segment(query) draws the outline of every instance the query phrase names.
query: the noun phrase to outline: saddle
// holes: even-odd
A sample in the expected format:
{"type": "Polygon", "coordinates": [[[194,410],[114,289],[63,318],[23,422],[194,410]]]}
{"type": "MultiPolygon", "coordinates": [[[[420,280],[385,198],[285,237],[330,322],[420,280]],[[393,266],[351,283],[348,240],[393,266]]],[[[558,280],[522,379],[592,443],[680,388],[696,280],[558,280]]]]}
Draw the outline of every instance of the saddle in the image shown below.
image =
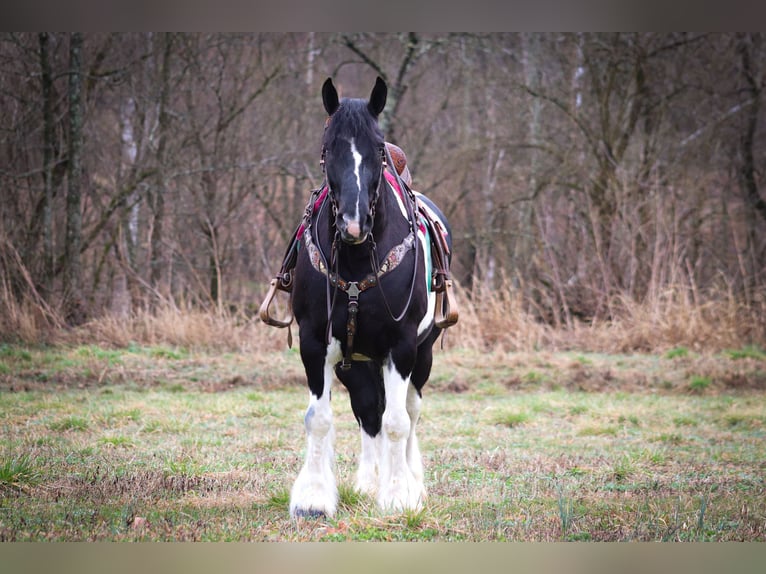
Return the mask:
{"type": "MultiPolygon", "coordinates": [[[[453,283],[450,274],[449,263],[451,254],[447,238],[447,231],[438,217],[415,193],[411,194],[415,199],[416,211],[427,230],[431,245],[432,275],[431,287],[436,294],[435,326],[445,329],[455,324],[458,320],[458,312],[452,292],[453,283]]],[[[301,223],[297,226],[283,258],[280,270],[271,281],[269,289],[259,311],[260,320],[269,325],[282,328],[287,327],[292,323],[293,317],[291,313],[282,320],[271,317],[270,306],[278,290],[291,294],[293,282],[293,273],[304,230],[309,222],[313,211],[325,198],[321,187],[313,191],[305,210],[301,223]]],[[[386,148],[392,164],[401,181],[411,190],[412,180],[404,151],[393,143],[385,142],[386,148]]],[[[292,338],[288,335],[288,344],[292,338]]]]}
{"type": "Polygon", "coordinates": [[[407,163],[407,159],[403,150],[399,147],[389,142],[385,142],[385,145],[389,153],[396,171],[406,185],[411,188],[412,186],[412,178],[407,163]]]}

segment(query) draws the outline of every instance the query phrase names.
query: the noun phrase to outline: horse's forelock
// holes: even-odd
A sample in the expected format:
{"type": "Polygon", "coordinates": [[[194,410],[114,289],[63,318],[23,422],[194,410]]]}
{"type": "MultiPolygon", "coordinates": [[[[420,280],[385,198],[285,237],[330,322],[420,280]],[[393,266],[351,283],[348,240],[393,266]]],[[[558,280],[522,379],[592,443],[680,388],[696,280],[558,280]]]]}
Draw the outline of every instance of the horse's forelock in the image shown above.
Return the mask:
{"type": "Polygon", "coordinates": [[[324,141],[326,145],[338,138],[348,139],[352,137],[359,141],[370,140],[377,143],[382,143],[384,138],[376,119],[368,110],[366,100],[360,99],[343,98],[338,108],[329,120],[324,135],[324,141]]]}

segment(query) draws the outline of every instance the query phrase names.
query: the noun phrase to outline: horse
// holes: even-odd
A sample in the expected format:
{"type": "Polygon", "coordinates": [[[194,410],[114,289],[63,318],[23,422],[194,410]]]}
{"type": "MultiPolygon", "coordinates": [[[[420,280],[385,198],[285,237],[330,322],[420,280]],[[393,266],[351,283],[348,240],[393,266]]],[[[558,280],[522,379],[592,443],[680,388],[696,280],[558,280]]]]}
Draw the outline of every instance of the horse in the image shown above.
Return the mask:
{"type": "Polygon", "coordinates": [[[426,205],[440,222],[439,227],[451,254],[451,231],[442,212],[424,196],[411,191],[394,171],[378,121],[387,99],[387,84],[378,76],[369,98],[340,98],[330,77],[322,85],[322,101],[328,116],[323,134],[321,162],[325,180],[318,196],[312,197],[297,236],[298,245],[291,290],[292,312],[299,329],[300,355],[307,379],[310,400],[305,413],[306,449],[304,462],[290,492],[290,517],[334,516],[338,506],[338,492],[335,475],[334,430],[330,394],[335,375],[346,388],[362,437],[354,488],[375,498],[381,510],[395,512],[421,509],[425,501],[424,470],[416,432],[424,388],[432,368],[432,347],[442,330],[434,319],[438,314],[429,241],[418,206],[426,205]]]}

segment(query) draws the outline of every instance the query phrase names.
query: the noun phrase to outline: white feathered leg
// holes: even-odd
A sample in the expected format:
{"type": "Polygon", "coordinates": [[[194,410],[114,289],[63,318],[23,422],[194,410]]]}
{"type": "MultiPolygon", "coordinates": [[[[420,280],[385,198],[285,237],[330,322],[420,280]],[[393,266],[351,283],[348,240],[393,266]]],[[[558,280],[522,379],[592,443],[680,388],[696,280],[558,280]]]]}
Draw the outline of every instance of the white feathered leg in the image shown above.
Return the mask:
{"type": "Polygon", "coordinates": [[[416,429],[421,409],[422,399],[412,383],[408,387],[407,400],[407,410],[410,420],[410,432],[407,441],[407,449],[406,453],[408,465],[413,476],[421,488],[421,497],[424,499],[426,495],[424,484],[424,475],[422,458],[416,433],[416,429]]]}
{"type": "Polygon", "coordinates": [[[330,401],[330,393],[333,377],[332,365],[340,359],[340,345],[335,339],[328,348],[324,368],[324,388],[320,398],[311,393],[309,403],[304,419],[307,436],[307,446],[304,464],[291,490],[290,513],[291,517],[324,515],[333,517],[337,509],[338,495],[334,469],[334,432],[332,411],[330,401]]]}
{"type": "Polygon", "coordinates": [[[361,438],[361,450],[356,478],[355,488],[360,492],[374,497],[378,493],[379,470],[379,463],[381,443],[381,432],[375,437],[370,437],[362,427],[360,430],[361,438]]]}
{"type": "MultiPolygon", "coordinates": [[[[408,399],[409,377],[405,378],[398,372],[391,358],[385,364],[383,373],[386,401],[382,422],[382,437],[380,467],[380,484],[378,496],[378,503],[382,509],[395,511],[406,510],[416,510],[422,507],[424,501],[422,480],[415,477],[408,463],[408,444],[412,431],[412,426],[407,407],[408,399]]],[[[410,453],[419,455],[416,444],[413,452],[409,446],[410,453]]],[[[422,477],[422,462],[419,470],[422,477]]]]}

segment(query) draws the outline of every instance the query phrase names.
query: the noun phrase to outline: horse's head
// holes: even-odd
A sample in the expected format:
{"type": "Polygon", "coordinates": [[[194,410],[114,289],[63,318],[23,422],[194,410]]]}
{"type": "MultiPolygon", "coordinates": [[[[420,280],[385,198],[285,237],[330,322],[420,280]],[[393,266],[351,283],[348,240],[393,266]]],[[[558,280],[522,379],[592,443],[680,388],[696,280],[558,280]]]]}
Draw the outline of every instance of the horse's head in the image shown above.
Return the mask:
{"type": "Polygon", "coordinates": [[[343,241],[350,244],[359,244],[365,241],[372,229],[375,207],[383,177],[384,138],[378,126],[377,118],[385,106],[387,91],[385,83],[379,76],[368,100],[344,98],[340,100],[331,79],[327,79],[322,88],[323,104],[329,116],[323,139],[323,158],[330,195],[336,210],[335,224],[343,241]]]}

